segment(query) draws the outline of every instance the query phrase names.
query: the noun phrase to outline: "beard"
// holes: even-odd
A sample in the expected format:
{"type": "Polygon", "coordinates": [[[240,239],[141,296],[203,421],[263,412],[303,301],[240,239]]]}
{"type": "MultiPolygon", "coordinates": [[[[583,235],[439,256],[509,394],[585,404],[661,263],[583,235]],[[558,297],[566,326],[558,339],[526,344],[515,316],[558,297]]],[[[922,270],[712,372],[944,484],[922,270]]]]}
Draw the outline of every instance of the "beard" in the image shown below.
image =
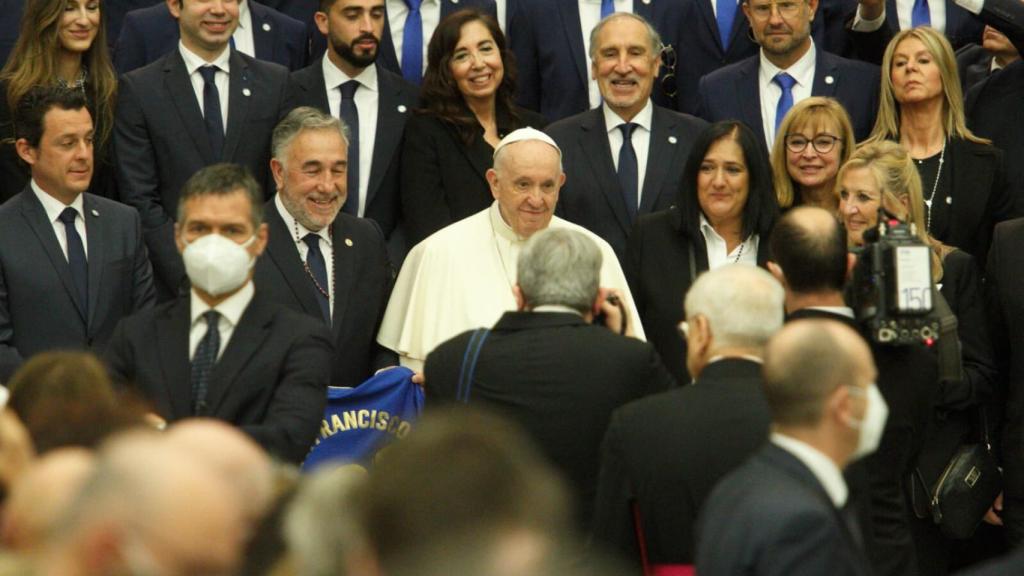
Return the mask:
{"type": "Polygon", "coordinates": [[[363,34],[356,38],[350,43],[346,43],[338,38],[331,36],[330,41],[331,45],[337,54],[345,61],[357,68],[364,68],[374,63],[377,57],[379,44],[379,40],[371,34],[363,34]],[[375,43],[372,51],[361,54],[356,52],[354,46],[364,40],[371,40],[375,43]]]}

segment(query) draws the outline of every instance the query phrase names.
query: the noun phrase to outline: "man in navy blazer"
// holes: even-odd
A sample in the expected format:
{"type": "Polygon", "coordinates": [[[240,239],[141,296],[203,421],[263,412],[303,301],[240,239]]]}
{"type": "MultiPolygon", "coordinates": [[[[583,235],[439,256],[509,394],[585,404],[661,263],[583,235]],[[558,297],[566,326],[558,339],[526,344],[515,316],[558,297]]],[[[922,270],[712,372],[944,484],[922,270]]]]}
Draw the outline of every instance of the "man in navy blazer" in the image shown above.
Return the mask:
{"type": "Polygon", "coordinates": [[[18,154],[31,168],[32,181],[22,192],[0,207],[0,381],[6,382],[24,359],[38,352],[58,348],[103,350],[120,318],[152,306],[155,300],[150,262],[147,257],[138,214],[129,207],[86,192],[93,169],[92,138],[93,126],[83,93],[55,88],[38,88],[23,98],[16,116],[18,154]]]}
{"type": "Polygon", "coordinates": [[[866,576],[873,573],[861,547],[861,533],[844,508],[850,493],[841,472],[850,462],[868,452],[880,436],[886,416],[885,401],[875,387],[876,370],[866,343],[854,330],[834,320],[800,320],[788,324],[769,341],[765,351],[763,372],[765,393],[773,424],[770,442],[742,466],[733,471],[715,487],[701,514],[696,572],[702,576],[767,575],[866,576]]]}
{"type": "Polygon", "coordinates": [[[650,95],[656,88],[661,41],[655,28],[640,16],[623,12],[606,17],[597,25],[591,50],[593,76],[597,78],[603,104],[599,107],[552,124],[546,129],[562,150],[566,181],[560,193],[557,214],[598,234],[612,246],[621,262],[624,256],[628,235],[637,216],[667,208],[676,202],[682,174],[692,142],[707,124],[702,120],[655,105],[650,95]],[[629,143],[624,138],[625,130],[629,130],[629,143]]]}
{"type": "MultiPolygon", "coordinates": [[[[305,66],[308,60],[309,43],[306,28],[301,22],[253,0],[237,0],[240,12],[239,25],[235,33],[236,48],[248,55],[258,59],[278,63],[292,70],[297,70],[305,66]],[[237,45],[240,34],[246,34],[252,43],[245,42],[245,49],[237,45]]],[[[156,5],[131,11],[125,16],[113,52],[114,65],[120,75],[155,61],[173,50],[179,39],[178,26],[166,3],[162,2],[156,5]]]]}
{"type": "Polygon", "coordinates": [[[120,191],[125,202],[138,209],[157,279],[158,300],[164,301],[176,295],[186,274],[173,240],[174,213],[181,187],[189,177],[203,167],[220,162],[233,162],[248,167],[268,196],[274,191],[269,169],[271,131],[288,107],[285,99],[289,72],[283,66],[254,59],[228,47],[238,14],[237,4],[226,2],[201,3],[194,0],[167,0],[167,5],[179,21],[181,39],[177,48],[153,63],[124,75],[120,81],[114,133],[120,191]],[[202,75],[210,73],[212,81],[208,83],[202,75]]]}
{"type": "Polygon", "coordinates": [[[698,115],[712,122],[731,119],[742,121],[764,140],[769,150],[775,137],[775,130],[790,107],[808,96],[824,96],[836,98],[849,113],[857,140],[863,140],[870,132],[877,114],[880,74],[878,66],[836,56],[825,51],[815,44],[810,35],[811,24],[819,5],[818,0],[787,0],[777,3],[761,0],[745,0],[741,6],[751,23],[753,34],[761,46],[760,53],[710,74],[700,81],[698,115]]]}
{"type": "Polygon", "coordinates": [[[328,39],[327,53],[311,65],[291,74],[288,101],[297,106],[311,106],[333,116],[339,116],[342,96],[341,85],[354,79],[359,85],[353,97],[359,120],[359,158],[349,158],[351,164],[358,163],[359,187],[349,186],[347,193],[356,203],[347,210],[356,215],[371,218],[378,223],[386,237],[390,237],[400,220],[399,171],[401,142],[406,120],[417,105],[418,88],[398,75],[377,65],[385,19],[385,0],[324,0],[325,11],[317,12],[318,33],[328,39]],[[367,124],[375,117],[375,125],[367,124]]]}

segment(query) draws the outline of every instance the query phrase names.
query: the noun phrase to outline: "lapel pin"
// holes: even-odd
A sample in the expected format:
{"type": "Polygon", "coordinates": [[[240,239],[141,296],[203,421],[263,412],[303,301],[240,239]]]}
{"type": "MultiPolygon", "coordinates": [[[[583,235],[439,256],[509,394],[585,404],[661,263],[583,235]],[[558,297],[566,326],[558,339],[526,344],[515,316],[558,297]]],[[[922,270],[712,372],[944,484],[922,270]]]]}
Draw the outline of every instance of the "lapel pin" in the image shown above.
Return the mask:
{"type": "Polygon", "coordinates": [[[643,0],[643,2],[645,5],[649,5],[651,1],[652,0],[643,0]]]}
{"type": "Polygon", "coordinates": [[[251,90],[248,88],[243,88],[242,93],[243,95],[247,97],[251,96],[251,90]]]}
{"type": "Polygon", "coordinates": [[[678,140],[677,139],[675,136],[669,136],[668,138],[668,142],[671,144],[676,144],[678,140]]]}
{"type": "Polygon", "coordinates": [[[400,113],[404,113],[407,111],[407,107],[404,105],[398,105],[397,110],[400,113]]]}
{"type": "Polygon", "coordinates": [[[271,31],[271,26],[269,23],[265,23],[262,25],[262,29],[267,32],[271,31]]]}
{"type": "MultiPolygon", "coordinates": [[[[91,213],[94,217],[98,217],[99,216],[99,212],[97,210],[93,209],[92,208],[91,213]]],[[[948,201],[948,198],[947,199],[948,201]]]]}
{"type": "Polygon", "coordinates": [[[453,4],[458,4],[459,2],[459,0],[451,0],[453,4]]]}
{"type": "Polygon", "coordinates": [[[824,82],[829,85],[832,85],[835,81],[833,76],[829,75],[824,78],[824,82]]]}
{"type": "Polygon", "coordinates": [[[352,238],[345,238],[344,242],[346,246],[351,247],[352,247],[354,243],[353,242],[351,239],[352,238]]]}
{"type": "Polygon", "coordinates": [[[952,201],[952,198],[949,196],[948,195],[945,199],[947,205],[951,205],[952,201]]]}

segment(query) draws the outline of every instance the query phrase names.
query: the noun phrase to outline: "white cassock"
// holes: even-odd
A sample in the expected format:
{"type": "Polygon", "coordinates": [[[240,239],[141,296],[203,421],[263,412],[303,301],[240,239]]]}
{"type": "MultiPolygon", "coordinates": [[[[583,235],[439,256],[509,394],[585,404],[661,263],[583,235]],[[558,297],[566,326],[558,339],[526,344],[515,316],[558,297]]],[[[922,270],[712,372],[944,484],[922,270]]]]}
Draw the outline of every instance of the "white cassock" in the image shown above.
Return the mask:
{"type": "MultiPolygon", "coordinates": [[[[517,308],[512,289],[516,281],[516,262],[525,240],[520,239],[500,215],[498,203],[494,202],[490,208],[443,228],[414,247],[407,255],[390,298],[377,340],[381,345],[397,352],[403,365],[420,371],[427,356],[437,345],[467,330],[493,326],[503,313],[517,308]]],[[[577,230],[595,241],[602,252],[601,287],[619,289],[625,296],[636,336],[643,340],[645,336],[627,282],[614,252],[607,242],[584,228],[553,216],[548,227],[577,230]]]]}

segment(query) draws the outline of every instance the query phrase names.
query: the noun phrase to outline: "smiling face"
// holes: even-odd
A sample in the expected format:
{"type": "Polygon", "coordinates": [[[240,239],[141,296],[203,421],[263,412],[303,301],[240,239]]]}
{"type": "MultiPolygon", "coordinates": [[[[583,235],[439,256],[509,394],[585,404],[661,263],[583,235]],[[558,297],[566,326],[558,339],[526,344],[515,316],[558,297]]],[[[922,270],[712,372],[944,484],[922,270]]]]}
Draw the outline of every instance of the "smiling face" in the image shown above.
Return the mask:
{"type": "Polygon", "coordinates": [[[473,101],[489,102],[493,99],[504,76],[504,68],[499,48],[488,28],[480,20],[473,20],[462,26],[459,40],[452,54],[449,66],[451,75],[466,102],[473,101]]]}
{"type": "Polygon", "coordinates": [[[85,108],[74,110],[66,110],[54,107],[45,113],[42,124],[43,130],[38,147],[33,148],[22,138],[16,145],[19,156],[30,165],[32,178],[45,192],[66,204],[70,204],[77,196],[88,189],[93,171],[93,125],[89,111],[85,108]]]}
{"type": "Polygon", "coordinates": [[[561,169],[558,151],[548,144],[538,140],[526,140],[506,145],[495,160],[495,167],[487,172],[487,179],[494,197],[498,202],[501,215],[519,237],[527,238],[537,231],[547,228],[558,200],[559,191],[566,178],[561,169]]]}
{"type": "Polygon", "coordinates": [[[98,0],[67,0],[59,26],[59,39],[61,48],[65,51],[71,53],[82,54],[88,51],[96,37],[100,24],[100,4],[98,0]]]}
{"type": "Polygon", "coordinates": [[[747,201],[749,189],[749,174],[742,149],[737,141],[730,135],[713,143],[708,150],[699,169],[697,181],[698,200],[702,211],[711,224],[716,227],[734,223],[741,219],[747,201]]]}
{"type": "Polygon", "coordinates": [[[878,184],[876,177],[869,167],[859,167],[847,169],[840,184],[839,193],[839,211],[848,234],[849,244],[859,246],[864,244],[863,233],[874,226],[878,223],[878,214],[881,203],[882,192],[878,184]]]}
{"type": "Polygon", "coordinates": [[[308,230],[318,231],[332,223],[347,198],[347,147],[339,132],[331,129],[304,130],[295,137],[285,151],[286,156],[283,160],[275,158],[271,160],[271,169],[283,204],[290,214],[308,230]]]}
{"type": "Polygon", "coordinates": [[[190,50],[208,61],[212,61],[226,49],[237,24],[239,13],[239,0],[167,0],[167,4],[173,16],[178,19],[182,43],[190,50]]]}
{"type": "Polygon", "coordinates": [[[591,48],[592,58],[592,75],[597,81],[602,98],[609,108],[626,121],[631,120],[646,104],[651,94],[660,65],[660,56],[653,51],[648,30],[640,21],[627,17],[619,17],[605,23],[591,48]]]}
{"type": "Polygon", "coordinates": [[[832,183],[838,173],[843,144],[839,137],[841,131],[834,121],[823,119],[815,126],[807,125],[800,127],[791,127],[786,137],[786,153],[787,171],[796,184],[804,188],[818,188],[832,183]],[[803,146],[803,150],[795,153],[794,148],[799,148],[803,146]],[[829,149],[823,153],[818,149],[829,149]]]}
{"type": "Polygon", "coordinates": [[[890,72],[894,98],[901,104],[916,104],[943,98],[943,89],[941,73],[935,57],[919,39],[908,37],[899,43],[893,54],[890,72]]]}

